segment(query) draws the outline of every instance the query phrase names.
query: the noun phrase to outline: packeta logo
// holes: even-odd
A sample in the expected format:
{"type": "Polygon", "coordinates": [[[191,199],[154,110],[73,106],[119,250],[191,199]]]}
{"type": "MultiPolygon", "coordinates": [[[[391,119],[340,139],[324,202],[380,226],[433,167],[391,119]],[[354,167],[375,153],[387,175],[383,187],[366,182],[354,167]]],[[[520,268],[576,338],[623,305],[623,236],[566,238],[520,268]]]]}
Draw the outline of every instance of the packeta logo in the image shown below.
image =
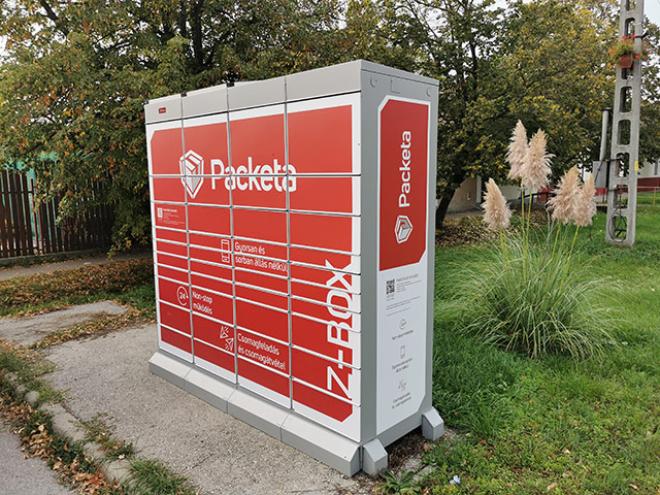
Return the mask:
{"type": "Polygon", "coordinates": [[[272,164],[253,164],[253,158],[248,156],[246,165],[232,166],[227,166],[223,169],[226,176],[224,184],[227,190],[254,191],[262,191],[269,192],[273,190],[280,192],[286,192],[288,178],[288,188],[289,192],[296,192],[296,168],[293,164],[281,165],[275,157],[272,164]]]}
{"type": "MultiPolygon", "coordinates": [[[[409,196],[412,190],[411,181],[412,175],[412,171],[411,167],[412,159],[411,147],[412,143],[412,132],[408,131],[402,132],[401,153],[401,163],[399,170],[401,177],[401,192],[398,199],[398,207],[402,210],[410,207],[411,205],[409,196]]],[[[405,242],[410,238],[413,228],[412,223],[407,215],[399,214],[395,226],[395,235],[397,243],[401,244],[405,242]]]]}
{"type": "Polygon", "coordinates": [[[191,150],[182,155],[179,161],[181,177],[181,181],[188,194],[194,199],[202,186],[204,178],[203,176],[204,164],[203,158],[192,150],[191,150]]]}

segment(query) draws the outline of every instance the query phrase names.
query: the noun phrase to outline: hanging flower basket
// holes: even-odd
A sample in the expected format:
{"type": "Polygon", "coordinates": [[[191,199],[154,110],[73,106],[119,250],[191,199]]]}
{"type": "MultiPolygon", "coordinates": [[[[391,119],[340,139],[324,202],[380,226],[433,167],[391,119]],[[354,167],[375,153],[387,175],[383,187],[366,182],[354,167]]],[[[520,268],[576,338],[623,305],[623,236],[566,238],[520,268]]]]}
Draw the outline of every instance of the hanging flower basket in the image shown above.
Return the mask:
{"type": "Polygon", "coordinates": [[[620,56],[618,63],[619,66],[623,69],[630,69],[634,66],[635,56],[632,54],[628,54],[626,55],[620,56]]]}

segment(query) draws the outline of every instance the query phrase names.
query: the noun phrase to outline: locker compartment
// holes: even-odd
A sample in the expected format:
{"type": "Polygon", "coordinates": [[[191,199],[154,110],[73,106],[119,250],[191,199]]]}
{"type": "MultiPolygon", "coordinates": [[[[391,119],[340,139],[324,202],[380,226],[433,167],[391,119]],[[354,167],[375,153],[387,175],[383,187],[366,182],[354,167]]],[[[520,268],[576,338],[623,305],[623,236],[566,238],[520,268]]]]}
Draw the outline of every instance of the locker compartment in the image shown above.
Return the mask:
{"type": "Polygon", "coordinates": [[[260,210],[244,209],[233,209],[234,229],[234,236],[248,238],[253,240],[269,242],[286,243],[287,239],[286,230],[287,226],[286,213],[260,210]]]}
{"type": "Polygon", "coordinates": [[[206,290],[201,289],[197,287],[191,287],[192,299],[192,310],[199,314],[227,322],[233,322],[233,305],[231,296],[216,294],[206,290]]]}
{"type": "Polygon", "coordinates": [[[173,241],[185,244],[187,241],[187,237],[185,231],[173,230],[162,228],[155,228],[155,235],[157,240],[173,241]]]}
{"type": "Polygon", "coordinates": [[[350,287],[349,283],[345,279],[346,274],[337,274],[337,278],[332,279],[334,283],[325,287],[292,281],[291,286],[292,295],[297,298],[307,299],[343,310],[360,313],[360,295],[346,291],[345,288],[350,287]]]}
{"type": "Polygon", "coordinates": [[[237,330],[237,352],[238,356],[261,364],[269,368],[285,374],[289,374],[289,350],[288,346],[251,332],[247,332],[243,330],[237,330]]]}
{"type": "Polygon", "coordinates": [[[160,201],[184,203],[186,200],[185,190],[180,179],[178,178],[166,178],[152,177],[150,179],[152,183],[152,200],[156,201],[160,201]]]}
{"type": "Polygon", "coordinates": [[[284,311],[288,311],[288,299],[286,294],[278,294],[269,292],[240,285],[236,285],[235,292],[237,298],[245,299],[258,305],[263,305],[279,309],[284,311]]]}
{"type": "Polygon", "coordinates": [[[358,404],[360,403],[360,370],[338,363],[320,357],[295,348],[292,351],[292,361],[291,365],[293,378],[313,386],[327,393],[358,404]]]}
{"type": "Polygon", "coordinates": [[[194,314],[192,318],[193,323],[194,337],[214,346],[222,349],[233,354],[234,350],[234,329],[231,323],[223,323],[206,318],[200,315],[194,314]]]}
{"type": "Polygon", "coordinates": [[[188,247],[184,244],[176,244],[171,242],[163,241],[156,241],[156,247],[157,251],[163,253],[167,254],[171,254],[183,257],[188,257],[188,247]]]}
{"type": "Polygon", "coordinates": [[[287,312],[276,310],[242,300],[236,300],[236,322],[238,326],[284,342],[288,341],[288,316],[287,312]]]}
{"type": "Polygon", "coordinates": [[[230,236],[230,212],[228,208],[206,206],[188,205],[188,223],[190,231],[198,231],[212,234],[230,236]]]}
{"type": "Polygon", "coordinates": [[[359,173],[359,161],[355,159],[354,149],[357,145],[358,135],[354,135],[352,109],[350,104],[339,105],[328,108],[309,108],[324,100],[318,100],[309,102],[290,103],[287,107],[289,154],[289,160],[296,168],[297,173],[301,174],[314,173],[329,173],[344,174],[359,173]],[[332,139],[327,138],[332,135],[332,139]]]}
{"type": "Polygon", "coordinates": [[[190,327],[190,315],[188,310],[179,308],[159,301],[159,319],[161,324],[184,333],[187,334],[191,334],[190,327]]]}
{"type": "Polygon", "coordinates": [[[324,212],[354,215],[360,215],[360,177],[338,177],[334,176],[318,177],[292,176],[289,180],[295,188],[295,192],[290,192],[290,206],[292,210],[324,212]]]}
{"type": "Polygon", "coordinates": [[[190,268],[192,273],[224,280],[227,282],[231,283],[232,279],[232,271],[230,267],[202,262],[194,260],[190,260],[190,268]]]}
{"type": "Polygon", "coordinates": [[[330,306],[306,301],[298,299],[292,297],[291,305],[293,313],[324,322],[336,322],[341,323],[344,327],[356,332],[360,332],[360,324],[361,318],[359,313],[355,313],[330,306]]]}
{"type": "Polygon", "coordinates": [[[291,244],[298,246],[304,246],[354,254],[360,254],[360,232],[359,217],[312,214],[296,213],[290,213],[290,228],[291,244]]]}
{"type": "Polygon", "coordinates": [[[165,227],[175,229],[186,230],[186,208],[184,205],[180,205],[160,203],[153,203],[153,207],[155,223],[156,227],[165,227]]]}
{"type": "Polygon", "coordinates": [[[191,282],[192,286],[223,294],[229,297],[233,296],[231,280],[229,281],[224,281],[199,275],[195,273],[191,273],[191,282]]]}
{"type": "Polygon", "coordinates": [[[246,284],[252,286],[278,292],[282,294],[288,294],[288,282],[287,278],[268,275],[249,270],[237,269],[235,271],[236,284],[246,284]]]}
{"type": "Polygon", "coordinates": [[[160,299],[173,305],[179,307],[186,309],[189,309],[190,297],[189,289],[187,283],[176,282],[164,279],[165,278],[158,277],[158,294],[160,299]]]}
{"type": "MultiPolygon", "coordinates": [[[[348,272],[356,274],[360,274],[360,256],[343,253],[322,250],[297,246],[292,246],[290,252],[292,264],[301,266],[301,268],[296,268],[297,272],[303,273],[303,265],[309,265],[310,268],[318,268],[333,271],[339,271],[348,272]]],[[[311,277],[328,276],[324,273],[312,274],[309,270],[306,275],[311,277]]],[[[298,276],[304,280],[320,283],[324,285],[325,281],[318,282],[315,278],[306,278],[298,276]]]]}
{"type": "Polygon", "coordinates": [[[323,322],[293,314],[292,319],[292,344],[296,347],[323,355],[328,358],[356,368],[360,368],[360,342],[361,334],[349,330],[346,325],[336,322],[323,322]]]}
{"type": "Polygon", "coordinates": [[[160,267],[160,265],[164,265],[177,268],[188,271],[188,260],[189,259],[170,255],[162,253],[156,253],[156,261],[160,267]]]}
{"type": "Polygon", "coordinates": [[[235,382],[235,362],[233,354],[228,353],[208,345],[201,341],[195,339],[194,344],[194,364],[199,367],[233,382],[235,382]]]}
{"type": "Polygon", "coordinates": [[[150,168],[150,173],[154,175],[180,175],[179,159],[182,154],[182,135],[180,122],[177,123],[172,123],[172,127],[165,129],[158,129],[151,137],[149,144],[151,153],[150,168]]]}
{"type": "Polygon", "coordinates": [[[189,276],[187,270],[179,269],[172,268],[164,265],[158,264],[157,267],[157,271],[158,275],[181,283],[187,285],[189,276]]]}
{"type": "Polygon", "coordinates": [[[251,391],[285,407],[290,407],[289,390],[289,378],[244,359],[240,357],[238,359],[238,381],[239,385],[251,391]]]}
{"type": "Polygon", "coordinates": [[[162,342],[175,348],[189,355],[192,351],[192,339],[189,337],[180,333],[171,330],[161,325],[160,328],[160,337],[162,342]]]}

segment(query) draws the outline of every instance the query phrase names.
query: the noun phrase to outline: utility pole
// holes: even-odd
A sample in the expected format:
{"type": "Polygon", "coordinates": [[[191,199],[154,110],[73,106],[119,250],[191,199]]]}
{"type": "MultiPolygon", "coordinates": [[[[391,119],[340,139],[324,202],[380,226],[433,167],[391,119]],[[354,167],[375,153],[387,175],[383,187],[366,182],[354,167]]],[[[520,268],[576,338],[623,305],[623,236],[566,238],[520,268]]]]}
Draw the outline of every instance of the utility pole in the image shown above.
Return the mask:
{"type": "MultiPolygon", "coordinates": [[[[609,159],[601,157],[601,167],[607,164],[607,206],[606,241],[613,244],[631,247],[635,244],[637,199],[637,187],[639,167],[639,143],[642,76],[642,56],[635,57],[632,68],[628,69],[617,63],[615,94],[612,118],[611,153],[609,159]]],[[[635,54],[642,54],[644,10],[644,0],[621,0],[621,8],[619,34],[621,39],[633,39],[635,54]]],[[[601,142],[601,150],[605,149],[606,144],[601,142]]],[[[606,141],[606,132],[602,137],[606,141]]]]}

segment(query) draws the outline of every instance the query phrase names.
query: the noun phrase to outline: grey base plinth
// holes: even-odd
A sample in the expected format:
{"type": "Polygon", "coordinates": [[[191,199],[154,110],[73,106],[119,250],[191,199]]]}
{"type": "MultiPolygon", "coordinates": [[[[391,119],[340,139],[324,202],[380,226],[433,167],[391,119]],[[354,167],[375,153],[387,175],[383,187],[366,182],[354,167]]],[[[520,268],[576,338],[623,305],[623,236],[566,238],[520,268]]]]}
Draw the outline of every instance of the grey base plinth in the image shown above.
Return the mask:
{"type": "MultiPolygon", "coordinates": [[[[294,412],[278,406],[249,392],[237,389],[232,385],[208,374],[177,358],[158,350],[149,361],[149,368],[152,373],[181,388],[211,405],[301,451],[349,476],[356,474],[361,468],[361,445],[301,417],[294,412]]],[[[374,465],[381,469],[382,460],[374,459],[374,465]]],[[[387,458],[385,453],[385,468],[387,465],[387,458]]]]}
{"type": "Polygon", "coordinates": [[[436,409],[432,407],[422,414],[422,433],[425,438],[434,442],[444,435],[445,430],[444,421],[436,409]]]}
{"type": "Polygon", "coordinates": [[[365,473],[371,476],[375,476],[386,470],[388,466],[388,454],[379,439],[375,439],[363,445],[363,469],[365,473]]]}

